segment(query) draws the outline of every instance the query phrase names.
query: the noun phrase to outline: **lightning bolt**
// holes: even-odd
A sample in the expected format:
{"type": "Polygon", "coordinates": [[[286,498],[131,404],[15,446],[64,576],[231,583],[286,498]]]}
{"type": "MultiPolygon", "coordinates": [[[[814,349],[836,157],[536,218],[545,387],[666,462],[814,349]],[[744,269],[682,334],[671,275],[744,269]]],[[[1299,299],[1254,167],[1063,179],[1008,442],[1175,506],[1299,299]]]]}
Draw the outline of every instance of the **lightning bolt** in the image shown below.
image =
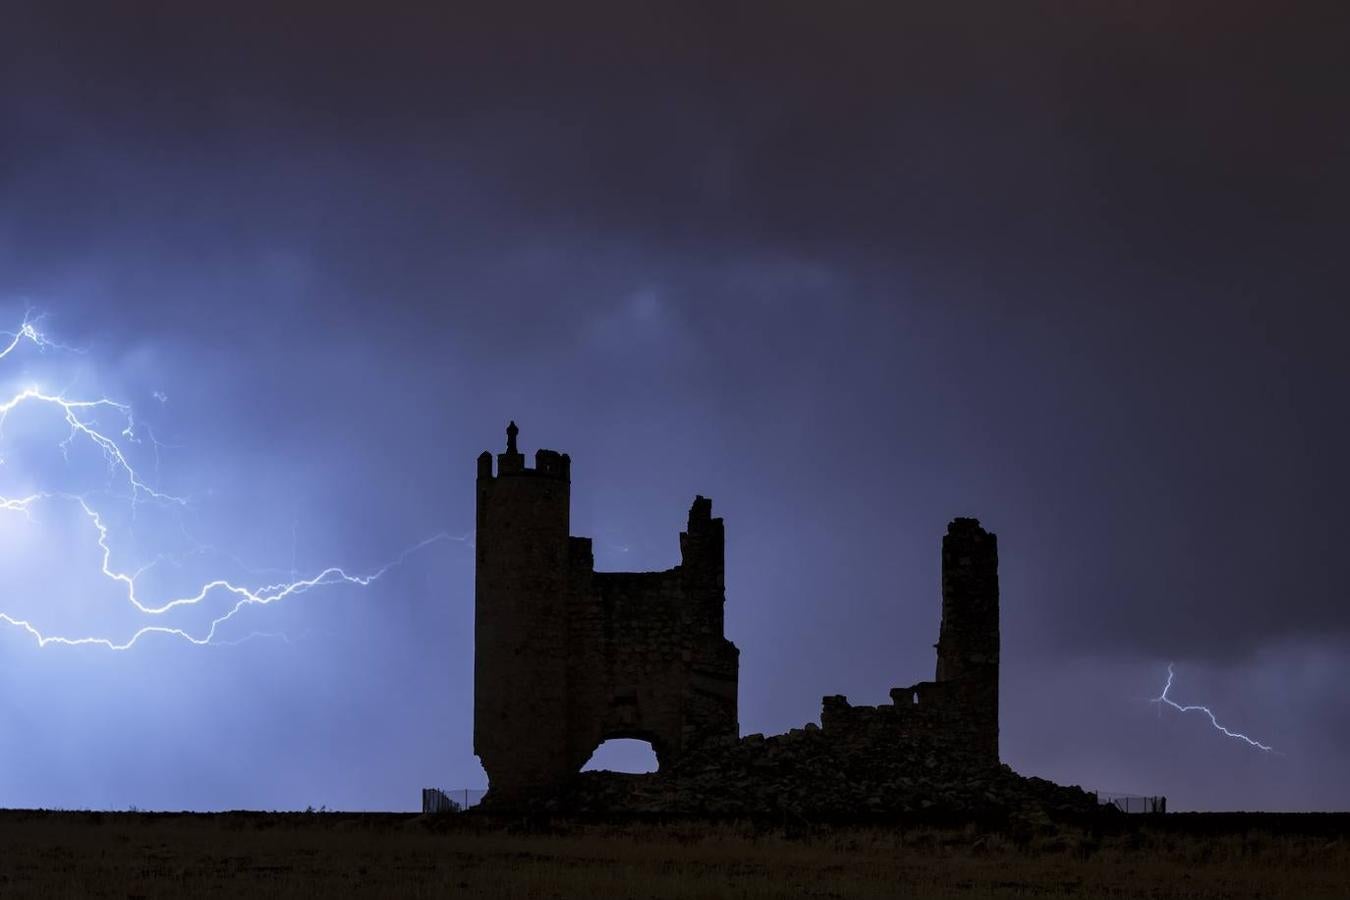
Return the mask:
{"type": "MultiPolygon", "coordinates": [[[[223,595],[233,602],[199,634],[166,624],[151,624],[140,627],[124,640],[95,636],[71,637],[45,634],[31,621],[0,611],[0,621],[31,634],[39,647],[96,645],[115,651],[127,651],[149,634],[165,634],[198,645],[235,645],[259,636],[290,640],[283,634],[256,631],[235,640],[218,639],[218,630],[248,606],[265,606],[327,585],[346,584],[363,587],[371,584],[421,550],[441,541],[471,542],[471,535],[457,536],[442,532],[419,541],[376,570],[360,575],[332,565],[311,576],[252,588],[224,579],[210,580],[192,593],[157,603],[144,600],[137,592],[137,579],[160,560],[157,559],[130,574],[113,568],[109,527],[100,513],[84,494],[38,491],[22,497],[0,497],[0,512],[20,513],[30,518],[38,503],[63,502],[78,505],[102,553],[100,571],[105,578],[119,585],[131,607],[146,617],[160,617],[177,608],[200,604],[212,596],[223,595]]],[[[147,484],[137,472],[119,440],[138,442],[130,405],[105,398],[82,401],[28,386],[0,404],[0,438],[9,415],[25,405],[42,405],[59,409],[69,430],[59,445],[64,455],[74,441],[86,441],[100,451],[111,476],[122,480],[129,490],[131,504],[149,502],[186,507],[188,498],[167,494],[147,484]],[[111,411],[119,420],[122,428],[115,436],[101,430],[93,414],[111,411]]],[[[39,348],[74,349],[51,341],[38,327],[39,320],[26,316],[16,332],[0,332],[0,339],[9,339],[0,349],[0,359],[4,359],[26,342],[39,348]]]]}
{"type": "Polygon", "coordinates": [[[1269,753],[1273,748],[1243,734],[1231,731],[1219,723],[1214,713],[1207,707],[1200,705],[1180,705],[1167,696],[1173,684],[1174,677],[1173,664],[1169,663],[1167,681],[1160,695],[1150,701],[1157,704],[1165,704],[1181,712],[1198,711],[1207,716],[1214,728],[1227,736],[1244,742],[1253,747],[1269,753]]]}
{"type": "Polygon", "coordinates": [[[72,352],[83,352],[75,348],[55,342],[38,329],[42,316],[33,317],[30,309],[25,316],[18,330],[14,332],[0,332],[0,337],[6,337],[10,339],[8,345],[0,350],[0,359],[4,358],[14,351],[25,341],[31,342],[41,350],[49,347],[72,352]]]}

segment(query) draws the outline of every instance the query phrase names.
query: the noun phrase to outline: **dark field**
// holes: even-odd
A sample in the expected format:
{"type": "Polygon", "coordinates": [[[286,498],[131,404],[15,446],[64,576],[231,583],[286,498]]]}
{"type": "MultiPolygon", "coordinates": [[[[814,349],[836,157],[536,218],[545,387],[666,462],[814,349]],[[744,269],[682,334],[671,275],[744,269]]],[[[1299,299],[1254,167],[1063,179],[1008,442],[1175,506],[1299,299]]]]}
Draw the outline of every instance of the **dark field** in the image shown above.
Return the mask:
{"type": "Polygon", "coordinates": [[[646,898],[887,897],[993,897],[1310,898],[1350,896],[1350,815],[1184,814],[1124,820],[1105,829],[1073,828],[989,831],[969,827],[897,826],[793,829],[727,824],[555,824],[544,829],[464,815],[254,813],[180,814],[0,811],[0,897],[447,896],[556,898],[605,896],[646,898]]]}

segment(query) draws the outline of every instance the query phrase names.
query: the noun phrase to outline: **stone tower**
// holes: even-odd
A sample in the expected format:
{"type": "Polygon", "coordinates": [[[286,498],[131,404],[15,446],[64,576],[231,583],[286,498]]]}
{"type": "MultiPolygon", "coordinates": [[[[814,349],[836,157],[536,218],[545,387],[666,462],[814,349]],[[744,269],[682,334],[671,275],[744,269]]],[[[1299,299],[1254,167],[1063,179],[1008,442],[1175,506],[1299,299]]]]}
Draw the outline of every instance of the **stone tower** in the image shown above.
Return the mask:
{"type": "Polygon", "coordinates": [[[680,565],[658,572],[594,572],[591,539],[569,536],[570,462],[568,455],[539,449],[532,469],[517,448],[518,429],[513,421],[507,428],[507,449],[495,458],[486,451],[478,457],[475,602],[474,749],[487,772],[492,803],[509,805],[559,788],[584,765],[599,744],[614,737],[649,741],[663,769],[706,740],[737,737],[738,650],[724,635],[724,521],[711,515],[712,501],[696,496],[689,513],[687,530],[679,535],[680,565]]]}
{"type": "Polygon", "coordinates": [[[497,456],[497,473],[494,478],[492,455],[486,451],[478,457],[476,530],[474,708],[474,747],[493,785],[541,785],[557,782],[567,766],[554,749],[567,743],[567,689],[568,641],[565,597],[568,577],[570,458],[547,449],[537,451],[534,468],[527,468],[517,446],[518,427],[512,421],[507,428],[507,448],[497,456]]]}
{"type": "Polygon", "coordinates": [[[956,518],[950,523],[942,544],[942,612],[937,654],[936,682],[950,684],[963,709],[963,715],[970,727],[974,744],[972,749],[997,763],[998,756],[999,611],[998,564],[996,535],[985,531],[975,518],[956,518]]]}

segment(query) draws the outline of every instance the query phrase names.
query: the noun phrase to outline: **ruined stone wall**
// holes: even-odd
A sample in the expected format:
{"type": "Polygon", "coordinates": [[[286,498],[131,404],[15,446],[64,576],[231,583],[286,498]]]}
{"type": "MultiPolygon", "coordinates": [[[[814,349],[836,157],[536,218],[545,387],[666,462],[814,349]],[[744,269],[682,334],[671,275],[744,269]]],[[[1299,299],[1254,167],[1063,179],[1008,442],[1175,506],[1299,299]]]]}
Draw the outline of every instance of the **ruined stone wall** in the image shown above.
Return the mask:
{"type": "Polygon", "coordinates": [[[917,748],[942,754],[944,763],[974,768],[998,763],[997,756],[990,756],[983,746],[981,717],[969,714],[980,698],[966,685],[958,682],[924,682],[908,687],[891,689],[892,703],[875,706],[853,706],[841,695],[824,697],[820,724],[825,735],[840,752],[868,760],[917,748]]]}
{"type": "Polygon", "coordinates": [[[640,573],[596,573],[590,539],[569,536],[570,461],[567,456],[541,449],[531,470],[515,447],[516,428],[511,423],[506,453],[498,455],[495,475],[491,453],[479,456],[475,609],[475,695],[474,748],[486,770],[494,800],[509,802],[555,789],[576,773],[602,741],[625,736],[650,741],[663,768],[711,738],[736,738],[738,650],[723,635],[723,522],[711,517],[711,501],[699,496],[691,507],[688,529],[680,535],[681,564],[667,571],[640,573]]]}
{"type": "Polygon", "coordinates": [[[571,644],[591,651],[573,656],[569,674],[575,755],[583,763],[602,741],[622,736],[650,741],[661,766],[668,766],[689,749],[713,737],[737,736],[737,649],[723,637],[722,521],[710,518],[711,502],[699,496],[691,509],[689,529],[681,535],[682,563],[669,571],[642,573],[597,573],[592,570],[590,540],[573,538],[571,613],[571,644]]]}
{"type": "Polygon", "coordinates": [[[915,744],[943,754],[945,760],[975,768],[998,764],[998,698],[999,634],[996,536],[984,530],[976,519],[954,518],[942,542],[942,619],[937,650],[937,680],[891,690],[892,704],[852,707],[844,696],[827,696],[823,701],[821,723],[827,737],[837,745],[864,758],[874,758],[899,745],[915,744]]]}
{"type": "Polygon", "coordinates": [[[1085,792],[1019,776],[998,762],[998,676],[999,636],[996,538],[972,519],[953,519],[942,542],[942,622],[937,649],[937,679],[891,690],[891,703],[874,706],[852,706],[843,695],[823,698],[821,721],[777,735],[752,734],[738,740],[711,740],[656,775],[632,776],[593,772],[577,780],[557,799],[556,808],[577,812],[632,812],[713,816],[752,816],[792,814],[812,818],[843,820],[920,813],[981,816],[1017,814],[1089,815],[1097,808],[1095,797],[1085,792]]]}

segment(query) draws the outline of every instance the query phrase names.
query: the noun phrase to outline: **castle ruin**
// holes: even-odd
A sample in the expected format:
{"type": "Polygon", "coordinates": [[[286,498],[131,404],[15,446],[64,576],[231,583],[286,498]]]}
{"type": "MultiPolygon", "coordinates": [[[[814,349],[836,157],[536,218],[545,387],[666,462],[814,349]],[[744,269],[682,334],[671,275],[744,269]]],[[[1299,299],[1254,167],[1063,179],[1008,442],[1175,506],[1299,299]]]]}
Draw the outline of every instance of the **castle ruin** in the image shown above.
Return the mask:
{"type": "MultiPolygon", "coordinates": [[[[737,718],[738,650],[723,634],[723,520],[711,516],[711,500],[696,496],[680,539],[681,563],[666,571],[635,573],[594,571],[591,539],[569,535],[570,457],[541,448],[531,469],[518,449],[515,422],[508,425],[506,452],[480,454],[477,468],[474,749],[488,774],[492,802],[506,805],[566,789],[599,744],[611,738],[639,738],[651,743],[659,764],[657,777],[676,778],[682,770],[710,771],[763,744],[763,736],[740,737],[737,718]]],[[[837,766],[879,771],[898,760],[928,753],[929,765],[966,773],[998,770],[999,610],[996,537],[970,518],[953,519],[941,544],[942,613],[934,680],[891,690],[891,705],[854,707],[842,696],[824,697],[821,723],[780,736],[789,743],[804,735],[837,766]]]]}

